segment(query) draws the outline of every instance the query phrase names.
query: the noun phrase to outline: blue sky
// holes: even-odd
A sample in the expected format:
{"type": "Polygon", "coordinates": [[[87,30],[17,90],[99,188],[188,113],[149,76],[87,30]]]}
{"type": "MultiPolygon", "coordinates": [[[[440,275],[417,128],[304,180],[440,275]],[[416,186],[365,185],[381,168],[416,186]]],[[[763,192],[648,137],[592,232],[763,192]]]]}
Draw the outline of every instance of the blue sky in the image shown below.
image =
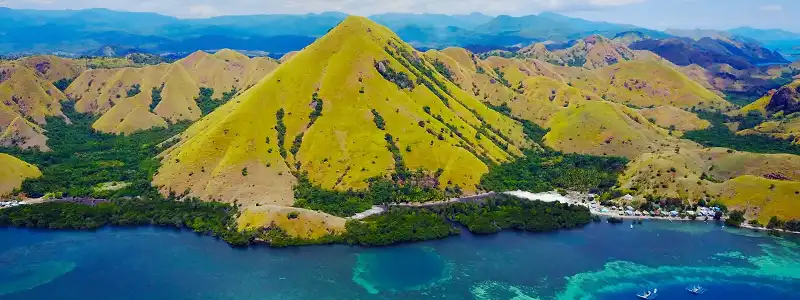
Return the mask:
{"type": "Polygon", "coordinates": [[[507,14],[512,15],[522,15],[550,11],[588,19],[631,24],[657,29],[673,28],[690,29],[696,28],[709,29],[726,29],[742,26],[750,26],[760,28],[778,28],[800,32],[800,0],[132,0],[0,0],[0,6],[15,8],[56,9],[106,8],[118,10],[155,12],[185,18],[192,18],[225,15],[288,13],[293,14],[328,11],[338,11],[360,15],[366,15],[389,12],[400,12],[461,14],[480,12],[491,15],[507,14]]]}

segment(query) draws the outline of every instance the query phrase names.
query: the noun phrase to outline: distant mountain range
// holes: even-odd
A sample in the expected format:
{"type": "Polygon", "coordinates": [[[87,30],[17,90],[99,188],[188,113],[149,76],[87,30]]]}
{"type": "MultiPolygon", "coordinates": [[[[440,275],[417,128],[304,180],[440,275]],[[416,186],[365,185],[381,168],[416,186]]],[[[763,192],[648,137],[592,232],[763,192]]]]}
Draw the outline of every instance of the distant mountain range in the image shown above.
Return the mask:
{"type": "MultiPolygon", "coordinates": [[[[124,12],[100,9],[47,11],[0,8],[0,16],[5,22],[0,23],[0,54],[52,53],[70,56],[91,55],[107,52],[108,47],[160,54],[189,53],[198,50],[213,50],[226,48],[271,53],[284,53],[302,49],[345,19],[348,15],[338,12],[298,15],[270,15],[226,16],[201,19],[180,19],[154,13],[124,12]]],[[[636,32],[653,40],[688,35],[688,31],[657,31],[630,25],[591,21],[550,13],[517,17],[503,15],[494,17],[478,13],[460,15],[388,13],[368,17],[376,22],[388,27],[410,44],[420,49],[441,48],[451,46],[468,47],[472,49],[491,49],[522,48],[534,42],[551,41],[565,45],[569,42],[593,35],[612,37],[628,32],[636,32]]],[[[777,30],[764,30],[749,28],[739,28],[727,32],[693,31],[697,38],[715,35],[746,38],[751,42],[757,41],[771,48],[789,49],[800,44],[800,34],[777,30]]]]}

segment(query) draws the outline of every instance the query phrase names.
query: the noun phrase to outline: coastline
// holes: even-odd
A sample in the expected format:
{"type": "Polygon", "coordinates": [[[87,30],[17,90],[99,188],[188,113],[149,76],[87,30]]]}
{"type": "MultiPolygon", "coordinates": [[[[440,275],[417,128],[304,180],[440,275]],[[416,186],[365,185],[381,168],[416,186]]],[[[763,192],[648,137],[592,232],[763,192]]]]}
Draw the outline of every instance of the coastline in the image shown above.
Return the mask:
{"type": "MultiPolygon", "coordinates": [[[[700,218],[693,219],[676,217],[665,217],[643,216],[636,216],[620,215],[608,212],[607,213],[594,211],[590,211],[593,216],[607,217],[605,218],[612,217],[631,220],[657,220],[675,222],[675,221],[686,222],[702,222],[709,223],[709,221],[717,221],[724,222],[724,219],[716,220],[712,219],[700,218]]],[[[787,231],[783,229],[769,229],[765,227],[757,227],[744,223],[739,226],[725,226],[723,222],[723,227],[730,227],[742,229],[752,229],[752,230],[769,232],[773,231],[783,233],[800,235],[800,232],[791,231],[787,231]]]]}

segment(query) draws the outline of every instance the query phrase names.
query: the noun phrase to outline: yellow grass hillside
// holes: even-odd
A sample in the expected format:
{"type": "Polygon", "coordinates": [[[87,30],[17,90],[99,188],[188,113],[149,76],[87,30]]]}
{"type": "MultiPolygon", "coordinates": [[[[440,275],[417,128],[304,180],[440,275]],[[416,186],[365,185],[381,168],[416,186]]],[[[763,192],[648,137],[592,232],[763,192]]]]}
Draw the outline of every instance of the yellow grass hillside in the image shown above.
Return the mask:
{"type": "Polygon", "coordinates": [[[42,150],[48,150],[46,143],[47,139],[44,135],[41,125],[45,124],[47,117],[56,116],[65,118],[61,110],[60,100],[66,99],[66,96],[49,81],[33,70],[16,62],[0,65],[0,145],[14,147],[19,147],[24,149],[37,147],[42,150]]]}
{"type": "Polygon", "coordinates": [[[734,115],[743,115],[754,112],[757,112],[769,119],[751,129],[746,129],[736,132],[741,135],[752,134],[768,135],[774,138],[791,140],[800,145],[800,80],[797,80],[777,90],[771,91],[763,97],[737,111],[730,113],[734,115]]]}
{"type": "Polygon", "coordinates": [[[672,130],[687,131],[704,129],[710,127],[710,122],[699,118],[696,114],[671,106],[659,106],[659,107],[640,110],[640,113],[649,120],[653,121],[657,125],[663,128],[672,130]]]}
{"type": "Polygon", "coordinates": [[[63,79],[73,79],[79,76],[82,72],[86,70],[85,66],[77,61],[70,59],[49,55],[44,55],[42,56],[32,56],[19,59],[18,63],[38,73],[43,78],[51,82],[54,82],[63,79]]]}
{"type": "Polygon", "coordinates": [[[39,126],[29,121],[6,106],[0,103],[0,146],[9,147],[18,147],[23,149],[36,148],[45,151],[49,150],[46,144],[47,138],[44,134],[44,130],[39,126]]]}
{"type": "Polygon", "coordinates": [[[20,187],[23,181],[28,178],[35,178],[42,175],[38,168],[34,166],[7,154],[0,153],[0,196],[5,196],[12,192],[16,189],[20,187]]]}
{"type": "Polygon", "coordinates": [[[694,115],[674,107],[727,108],[731,105],[680,73],[670,64],[657,57],[648,57],[627,61],[620,61],[613,65],[593,70],[581,67],[569,67],[557,66],[534,59],[526,60],[492,57],[482,60],[465,50],[457,48],[449,48],[441,51],[429,50],[426,55],[447,68],[452,75],[452,80],[482,100],[495,106],[506,105],[514,116],[532,121],[552,130],[545,141],[547,145],[559,150],[600,155],[619,155],[634,158],[638,155],[686,143],[670,136],[668,131],[649,123],[649,119],[656,121],[666,130],[679,122],[683,130],[707,127],[707,123],[694,115]],[[634,106],[653,106],[654,110],[644,110],[645,116],[634,110],[611,102],[618,102],[634,106]],[[604,98],[610,102],[599,101],[604,98]]]}
{"type": "Polygon", "coordinates": [[[545,144],[555,149],[566,152],[573,152],[598,155],[624,156],[633,158],[643,153],[658,151],[663,148],[667,148],[677,142],[674,138],[670,137],[666,130],[657,127],[636,111],[622,105],[605,101],[585,101],[561,111],[548,121],[547,126],[550,130],[545,137],[545,144]]]}
{"type": "Polygon", "coordinates": [[[162,166],[154,178],[154,184],[162,187],[162,192],[175,191],[206,199],[218,199],[252,206],[256,204],[287,206],[293,204],[292,185],[296,182],[292,172],[307,172],[311,181],[325,188],[342,190],[367,188],[366,179],[391,174],[399,161],[410,169],[421,169],[431,174],[440,169],[438,180],[441,186],[459,186],[467,192],[473,192],[482,175],[488,171],[487,161],[502,162],[521,154],[520,148],[534,146],[523,136],[521,124],[490,109],[435,71],[435,66],[386,28],[362,17],[349,17],[326,35],[288,60],[256,85],[189,128],[177,144],[163,154],[162,166]]]}
{"type": "Polygon", "coordinates": [[[795,144],[800,144],[800,115],[796,115],[778,120],[773,120],[764,122],[751,129],[742,130],[736,133],[738,134],[757,134],[768,135],[777,139],[792,140],[795,144]]]}
{"type": "Polygon", "coordinates": [[[626,61],[598,69],[589,74],[572,70],[568,76],[571,85],[581,89],[593,91],[607,100],[640,107],[647,107],[668,105],[685,109],[710,109],[726,111],[732,109],[733,105],[667,64],[655,59],[643,59],[626,61]]]}
{"type": "Polygon", "coordinates": [[[717,197],[731,208],[744,210],[749,218],[757,219],[762,224],[767,224],[769,220],[772,216],[776,216],[783,220],[800,219],[800,181],[788,181],[774,180],[753,176],[742,176],[723,183],[719,189],[721,191],[717,197]]]}
{"type": "Polygon", "coordinates": [[[631,161],[620,179],[621,188],[633,190],[642,195],[654,195],[681,199],[693,203],[702,199],[707,201],[720,200],[731,208],[746,210],[749,217],[757,218],[763,223],[773,215],[785,219],[797,218],[800,214],[800,193],[800,156],[787,154],[762,154],[734,151],[722,148],[693,148],[681,147],[679,148],[644,154],[631,161]]]}
{"type": "Polygon", "coordinates": [[[164,127],[168,126],[165,120],[150,111],[149,107],[152,101],[150,96],[146,93],[139,93],[139,94],[121,101],[100,117],[92,126],[96,130],[109,133],[118,134],[127,134],[155,127],[164,127]]]}
{"type": "Polygon", "coordinates": [[[47,116],[62,116],[60,101],[66,99],[65,95],[48,81],[40,77],[32,70],[23,66],[11,64],[0,66],[0,100],[3,104],[19,114],[34,121],[39,124],[44,124],[47,116]]]}
{"type": "Polygon", "coordinates": [[[720,91],[718,87],[714,86],[712,83],[715,79],[713,75],[707,70],[700,66],[696,64],[692,64],[687,66],[679,67],[679,70],[689,78],[695,81],[708,90],[720,96],[724,96],[724,94],[720,91]]]}
{"type": "Polygon", "coordinates": [[[580,91],[567,85],[558,79],[559,75],[547,63],[492,57],[483,61],[473,54],[462,48],[448,48],[442,51],[432,50],[426,52],[426,57],[445,68],[451,73],[451,80],[465,90],[470,92],[481,101],[496,106],[507,105],[515,116],[533,121],[541,126],[556,112],[570,103],[591,97],[580,91]]]}
{"type": "MultiPolygon", "coordinates": [[[[649,107],[671,106],[687,109],[693,108],[731,110],[732,105],[678,71],[674,65],[654,55],[635,54],[630,60],[621,59],[612,64],[592,70],[584,67],[568,67],[554,65],[540,60],[493,57],[482,60],[465,50],[457,48],[449,48],[441,51],[431,50],[425,54],[445,66],[452,74],[451,79],[464,89],[470,91],[482,101],[497,105],[506,104],[514,115],[544,126],[554,114],[568,106],[582,101],[603,99],[632,106],[649,107]]],[[[599,38],[597,45],[619,46],[599,38]]],[[[546,51],[545,47],[533,45],[530,50],[546,51]]]]}
{"type": "Polygon", "coordinates": [[[615,43],[605,37],[598,35],[594,35],[581,40],[574,45],[566,49],[553,51],[548,51],[543,44],[535,44],[520,50],[519,52],[524,55],[558,65],[581,67],[592,69],[603,67],[615,64],[619,62],[635,59],[636,55],[634,51],[621,44],[615,43]]]}
{"type": "Polygon", "coordinates": [[[276,227],[281,229],[291,236],[307,239],[312,239],[319,238],[326,235],[340,234],[345,231],[345,219],[320,212],[299,208],[265,205],[266,206],[251,207],[243,211],[237,222],[240,230],[253,230],[276,227]],[[295,214],[290,218],[290,214],[295,214]]]}
{"type": "Polygon", "coordinates": [[[201,110],[196,102],[201,88],[213,88],[217,99],[224,93],[243,90],[253,85],[277,67],[277,62],[268,58],[250,58],[234,51],[225,49],[213,55],[202,52],[197,52],[173,64],[164,64],[140,68],[100,69],[89,70],[80,75],[66,90],[69,97],[76,100],[76,111],[103,115],[93,127],[104,132],[124,134],[185,120],[193,121],[200,118],[201,110]]]}

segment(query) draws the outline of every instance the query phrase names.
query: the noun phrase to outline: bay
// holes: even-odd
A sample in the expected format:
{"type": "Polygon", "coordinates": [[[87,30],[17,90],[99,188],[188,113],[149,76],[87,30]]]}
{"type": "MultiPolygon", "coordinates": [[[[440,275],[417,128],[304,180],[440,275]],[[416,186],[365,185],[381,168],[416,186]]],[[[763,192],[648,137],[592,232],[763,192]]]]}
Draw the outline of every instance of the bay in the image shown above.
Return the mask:
{"type": "Polygon", "coordinates": [[[703,299],[800,299],[800,242],[795,236],[771,237],[759,232],[721,227],[717,224],[647,221],[642,225],[594,223],[582,229],[537,234],[508,231],[488,236],[477,236],[467,233],[447,239],[382,248],[367,248],[339,245],[275,249],[264,246],[237,249],[213,238],[187,231],[149,227],[137,228],[106,228],[92,232],[35,230],[11,228],[0,229],[0,299],[378,299],[636,299],[635,294],[658,287],[661,299],[698,299],[684,289],[687,285],[700,284],[709,289],[703,299]]]}

